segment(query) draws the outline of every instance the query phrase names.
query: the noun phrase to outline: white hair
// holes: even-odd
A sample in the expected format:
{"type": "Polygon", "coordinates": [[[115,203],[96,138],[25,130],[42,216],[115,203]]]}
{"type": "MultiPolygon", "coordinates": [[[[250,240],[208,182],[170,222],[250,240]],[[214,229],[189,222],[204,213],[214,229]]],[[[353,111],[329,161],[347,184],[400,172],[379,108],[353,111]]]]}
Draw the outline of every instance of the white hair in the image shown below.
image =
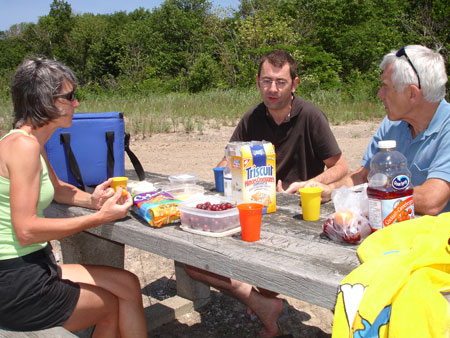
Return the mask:
{"type": "Polygon", "coordinates": [[[426,47],[419,45],[410,45],[405,47],[405,52],[408,56],[417,71],[417,75],[405,56],[396,57],[396,49],[385,55],[379,67],[384,71],[392,63],[393,70],[391,79],[397,91],[401,92],[408,85],[413,84],[418,86],[419,82],[418,75],[420,78],[420,85],[424,99],[429,102],[438,102],[445,98],[447,77],[444,60],[440,54],[426,47]]]}

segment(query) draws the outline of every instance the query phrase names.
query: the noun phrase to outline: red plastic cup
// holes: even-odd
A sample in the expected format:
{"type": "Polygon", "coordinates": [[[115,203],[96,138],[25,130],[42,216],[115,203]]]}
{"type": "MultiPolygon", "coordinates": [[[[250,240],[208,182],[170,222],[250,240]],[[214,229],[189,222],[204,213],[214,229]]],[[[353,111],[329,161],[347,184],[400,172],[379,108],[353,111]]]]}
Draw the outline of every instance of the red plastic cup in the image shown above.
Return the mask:
{"type": "Polygon", "coordinates": [[[261,220],[263,205],[259,203],[242,203],[237,206],[239,213],[241,229],[241,236],[242,240],[250,242],[254,242],[260,240],[261,226],[261,220]]]}

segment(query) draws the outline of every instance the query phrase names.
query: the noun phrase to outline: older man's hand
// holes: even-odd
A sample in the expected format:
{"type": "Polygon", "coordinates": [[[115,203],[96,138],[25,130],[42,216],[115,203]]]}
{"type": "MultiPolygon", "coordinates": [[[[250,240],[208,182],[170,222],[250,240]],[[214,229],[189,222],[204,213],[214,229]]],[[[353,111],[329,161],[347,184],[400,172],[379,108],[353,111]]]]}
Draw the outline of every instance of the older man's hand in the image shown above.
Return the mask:
{"type": "Polygon", "coordinates": [[[322,188],[321,198],[322,202],[327,202],[331,200],[331,194],[333,190],[333,189],[331,186],[312,180],[305,182],[306,184],[303,186],[308,187],[318,187],[322,188]]]}
{"type": "Polygon", "coordinates": [[[299,191],[298,190],[303,187],[304,187],[307,182],[303,181],[298,182],[294,182],[291,184],[289,186],[286,190],[283,189],[281,180],[278,180],[277,185],[277,192],[289,193],[292,194],[299,193],[299,191]]]}
{"type": "Polygon", "coordinates": [[[323,203],[331,200],[331,194],[333,190],[333,188],[329,185],[323,184],[317,181],[312,180],[306,181],[293,182],[286,190],[283,189],[281,180],[278,180],[277,187],[277,192],[289,193],[293,194],[295,193],[299,194],[299,189],[305,187],[318,187],[322,188],[321,199],[323,203]]]}

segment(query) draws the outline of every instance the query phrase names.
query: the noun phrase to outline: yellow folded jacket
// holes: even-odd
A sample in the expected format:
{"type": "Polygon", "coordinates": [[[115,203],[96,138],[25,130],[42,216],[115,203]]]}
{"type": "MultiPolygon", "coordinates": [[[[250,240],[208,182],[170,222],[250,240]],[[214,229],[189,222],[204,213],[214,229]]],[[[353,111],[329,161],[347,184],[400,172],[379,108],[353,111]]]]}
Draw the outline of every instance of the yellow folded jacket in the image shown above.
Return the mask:
{"type": "Polygon", "coordinates": [[[350,337],[394,337],[398,338],[425,337],[449,337],[450,317],[450,305],[440,292],[450,292],[450,213],[445,213],[436,217],[426,216],[416,219],[393,224],[372,234],[362,242],[357,252],[362,264],[345,277],[340,284],[335,311],[332,338],[350,337]]]}

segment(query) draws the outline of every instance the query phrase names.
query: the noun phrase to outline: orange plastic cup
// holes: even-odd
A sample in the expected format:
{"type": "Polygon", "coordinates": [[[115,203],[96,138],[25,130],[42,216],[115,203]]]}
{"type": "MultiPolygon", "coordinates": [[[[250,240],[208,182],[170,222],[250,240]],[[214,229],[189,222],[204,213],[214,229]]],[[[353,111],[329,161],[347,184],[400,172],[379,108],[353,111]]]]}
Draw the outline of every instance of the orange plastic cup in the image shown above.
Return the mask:
{"type": "Polygon", "coordinates": [[[123,196],[127,195],[127,186],[128,178],[126,177],[112,177],[113,180],[110,186],[116,191],[120,186],[122,189],[122,194],[123,196]]]}
{"type": "Polygon", "coordinates": [[[301,203],[303,214],[303,219],[307,221],[314,221],[318,220],[320,216],[321,196],[322,189],[318,187],[309,187],[305,188],[300,188],[299,191],[301,198],[301,203]]]}
{"type": "Polygon", "coordinates": [[[262,215],[263,205],[259,203],[242,203],[237,206],[239,213],[241,229],[241,237],[243,241],[254,242],[260,240],[261,226],[261,219],[262,215]]]}

